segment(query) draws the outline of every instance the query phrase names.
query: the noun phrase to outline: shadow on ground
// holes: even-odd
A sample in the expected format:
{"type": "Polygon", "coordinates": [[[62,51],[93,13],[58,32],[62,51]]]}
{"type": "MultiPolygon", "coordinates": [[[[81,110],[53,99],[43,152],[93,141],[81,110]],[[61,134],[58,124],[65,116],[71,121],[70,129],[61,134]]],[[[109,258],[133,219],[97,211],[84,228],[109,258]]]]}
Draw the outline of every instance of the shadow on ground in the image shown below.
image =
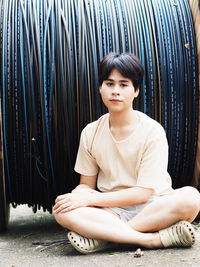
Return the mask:
{"type": "Polygon", "coordinates": [[[36,214],[31,211],[33,210],[25,205],[16,207],[16,209],[11,208],[11,214],[8,231],[0,235],[0,267],[37,267],[52,266],[56,267],[60,266],[77,267],[81,266],[94,267],[110,266],[114,267],[123,266],[129,267],[138,266],[158,267],[189,266],[200,267],[200,223],[195,226],[197,237],[197,241],[193,247],[188,249],[174,248],[176,249],[150,250],[142,250],[145,254],[139,258],[134,257],[134,253],[138,247],[120,245],[112,249],[88,255],[82,255],[75,251],[68,242],[66,233],[66,230],[60,227],[55,221],[52,214],[47,213],[39,210],[36,214]]]}

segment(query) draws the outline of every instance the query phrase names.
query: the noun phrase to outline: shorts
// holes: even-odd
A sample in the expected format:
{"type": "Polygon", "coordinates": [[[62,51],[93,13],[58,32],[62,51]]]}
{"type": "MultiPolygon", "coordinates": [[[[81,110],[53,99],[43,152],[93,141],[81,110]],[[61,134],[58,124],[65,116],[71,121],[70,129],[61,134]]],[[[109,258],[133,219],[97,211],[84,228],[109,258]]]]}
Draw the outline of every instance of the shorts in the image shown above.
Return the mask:
{"type": "Polygon", "coordinates": [[[139,213],[147,206],[158,198],[159,197],[151,197],[146,203],[142,204],[129,206],[123,207],[117,207],[109,208],[109,210],[111,210],[118,215],[121,220],[125,222],[127,222],[137,215],[139,213]]]}

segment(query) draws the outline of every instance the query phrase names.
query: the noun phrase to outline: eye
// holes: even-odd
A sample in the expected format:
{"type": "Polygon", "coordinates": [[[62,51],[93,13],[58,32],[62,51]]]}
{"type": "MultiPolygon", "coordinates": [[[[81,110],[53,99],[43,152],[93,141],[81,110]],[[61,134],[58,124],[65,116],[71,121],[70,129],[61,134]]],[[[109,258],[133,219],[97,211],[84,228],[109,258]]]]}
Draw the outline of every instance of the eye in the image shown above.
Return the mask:
{"type": "Polygon", "coordinates": [[[120,84],[120,87],[127,87],[127,84],[120,84]]]}
{"type": "Polygon", "coordinates": [[[108,82],[105,84],[109,87],[110,87],[114,84],[112,82],[108,82]]]}

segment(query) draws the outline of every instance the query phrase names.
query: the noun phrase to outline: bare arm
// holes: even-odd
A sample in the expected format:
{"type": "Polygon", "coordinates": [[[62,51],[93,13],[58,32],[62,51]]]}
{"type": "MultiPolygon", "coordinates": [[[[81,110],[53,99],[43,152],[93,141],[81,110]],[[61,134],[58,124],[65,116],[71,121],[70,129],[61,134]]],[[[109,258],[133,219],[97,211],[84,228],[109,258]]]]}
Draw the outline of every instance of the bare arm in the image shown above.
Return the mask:
{"type": "Polygon", "coordinates": [[[56,213],[63,212],[67,212],[80,207],[90,206],[103,207],[116,207],[134,205],[141,204],[147,202],[149,198],[154,192],[152,189],[139,187],[134,187],[113,192],[104,193],[96,191],[96,186],[97,176],[85,176],[81,175],[80,184],[70,193],[58,196],[55,202],[54,211],[56,213]]]}
{"type": "Polygon", "coordinates": [[[79,185],[74,188],[71,193],[67,193],[62,195],[60,195],[56,198],[54,207],[53,208],[54,213],[57,213],[61,211],[64,212],[83,206],[88,206],[91,193],[96,193],[99,191],[96,191],[97,175],[93,176],[87,176],[81,175],[80,177],[80,181],[79,185]]]}
{"type": "Polygon", "coordinates": [[[89,204],[89,206],[108,207],[114,207],[127,206],[141,204],[146,203],[151,196],[152,196],[154,192],[153,189],[140,187],[134,187],[126,189],[125,189],[113,192],[102,193],[93,195],[90,199],[89,204]]]}
{"type": "Polygon", "coordinates": [[[75,192],[81,189],[90,189],[94,190],[96,189],[97,179],[97,175],[93,176],[87,176],[81,175],[80,177],[80,181],[79,185],[71,192],[75,192]]]}

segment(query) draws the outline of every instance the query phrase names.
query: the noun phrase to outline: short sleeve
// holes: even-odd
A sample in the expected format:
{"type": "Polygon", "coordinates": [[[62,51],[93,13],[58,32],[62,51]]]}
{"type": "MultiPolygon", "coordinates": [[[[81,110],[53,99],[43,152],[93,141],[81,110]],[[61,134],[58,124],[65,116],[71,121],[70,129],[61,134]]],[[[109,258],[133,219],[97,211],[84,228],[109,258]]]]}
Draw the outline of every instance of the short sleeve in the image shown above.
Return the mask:
{"type": "Polygon", "coordinates": [[[84,128],[81,134],[79,147],[76,160],[75,167],[76,168],[74,168],[76,172],[83,175],[90,176],[97,175],[98,173],[99,168],[94,157],[92,155],[90,151],[90,147],[91,147],[90,143],[92,142],[92,135],[90,138],[90,135],[87,130],[87,128],[84,128]]]}
{"type": "Polygon", "coordinates": [[[164,129],[157,133],[153,133],[148,139],[145,146],[140,164],[138,173],[138,177],[136,186],[144,187],[149,188],[153,188],[157,194],[165,191],[171,184],[171,178],[168,173],[167,169],[168,163],[168,145],[164,129]]]}

